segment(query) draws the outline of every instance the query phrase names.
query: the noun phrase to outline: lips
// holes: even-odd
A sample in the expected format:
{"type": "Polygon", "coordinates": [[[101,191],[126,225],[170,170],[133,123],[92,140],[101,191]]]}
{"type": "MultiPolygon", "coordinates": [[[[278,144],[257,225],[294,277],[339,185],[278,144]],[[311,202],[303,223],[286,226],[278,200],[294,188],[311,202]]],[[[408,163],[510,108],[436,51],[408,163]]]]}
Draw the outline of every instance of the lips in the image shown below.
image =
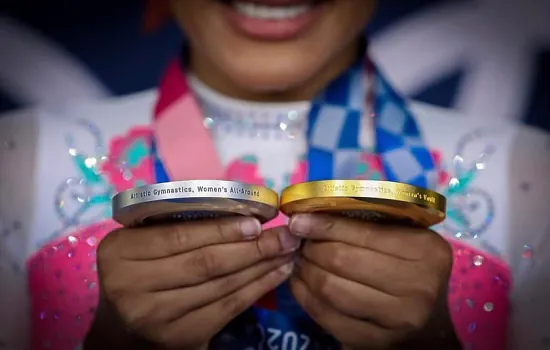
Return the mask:
{"type": "Polygon", "coordinates": [[[310,4],[314,2],[315,1],[307,0],[250,0],[246,2],[248,2],[267,6],[280,6],[297,5],[310,4]]]}
{"type": "MultiPolygon", "coordinates": [[[[271,6],[275,7],[278,6],[301,5],[306,4],[311,4],[320,3],[326,0],[247,0],[246,2],[260,5],[271,6]]],[[[217,0],[230,5],[238,0],[217,0]]]]}

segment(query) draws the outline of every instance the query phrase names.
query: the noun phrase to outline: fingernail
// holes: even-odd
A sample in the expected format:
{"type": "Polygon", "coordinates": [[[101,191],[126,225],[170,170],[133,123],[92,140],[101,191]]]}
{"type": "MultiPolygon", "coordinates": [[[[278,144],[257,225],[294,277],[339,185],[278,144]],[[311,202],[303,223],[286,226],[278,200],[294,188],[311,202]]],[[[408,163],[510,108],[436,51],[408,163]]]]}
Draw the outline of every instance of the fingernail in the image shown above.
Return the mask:
{"type": "Polygon", "coordinates": [[[256,219],[252,218],[248,218],[241,221],[240,226],[241,231],[245,239],[254,239],[259,236],[259,235],[261,231],[261,226],[260,222],[256,219]]]}
{"type": "Polygon", "coordinates": [[[301,241],[298,237],[292,235],[288,229],[287,227],[281,227],[279,233],[279,239],[283,252],[287,253],[292,252],[296,250],[300,247],[301,241]]]}
{"type": "Polygon", "coordinates": [[[294,268],[294,263],[290,262],[291,263],[288,263],[279,267],[278,269],[281,274],[286,275],[290,275],[292,272],[294,268]]]}
{"type": "Polygon", "coordinates": [[[309,232],[310,233],[313,222],[313,217],[309,214],[299,214],[292,217],[289,222],[289,226],[290,232],[294,235],[302,237],[308,236],[309,232]]]}

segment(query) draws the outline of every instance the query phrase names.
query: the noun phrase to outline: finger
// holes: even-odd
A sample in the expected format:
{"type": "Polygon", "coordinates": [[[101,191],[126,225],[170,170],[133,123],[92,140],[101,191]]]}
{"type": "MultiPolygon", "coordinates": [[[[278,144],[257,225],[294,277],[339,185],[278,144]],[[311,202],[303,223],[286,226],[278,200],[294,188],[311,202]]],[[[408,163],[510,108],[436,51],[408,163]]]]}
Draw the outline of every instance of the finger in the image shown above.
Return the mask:
{"type": "Polygon", "coordinates": [[[383,225],[340,216],[321,214],[300,214],[292,217],[289,222],[290,231],[297,236],[311,240],[330,241],[340,242],[359,247],[366,248],[409,260],[422,260],[434,245],[448,244],[437,234],[429,230],[399,226],[383,225]]]}
{"type": "Polygon", "coordinates": [[[428,290],[438,290],[436,285],[439,280],[439,276],[428,269],[427,265],[420,262],[404,260],[382,253],[341,243],[329,242],[317,242],[311,241],[305,243],[301,254],[307,259],[325,270],[343,278],[365,285],[394,296],[410,295],[417,292],[421,293],[428,290]]]}
{"type": "Polygon", "coordinates": [[[364,348],[365,344],[369,344],[374,349],[389,348],[388,339],[392,338],[395,332],[366,321],[353,318],[339,312],[316,296],[303,280],[294,275],[290,280],[290,288],[296,300],[314,321],[338,340],[346,346],[350,348],[364,348]]]}
{"type": "Polygon", "coordinates": [[[138,265],[134,264],[135,276],[139,276],[133,285],[145,291],[154,291],[174,289],[201,284],[201,283],[245,269],[263,260],[288,254],[298,249],[301,241],[291,234],[286,226],[282,226],[264,231],[258,239],[254,241],[216,245],[194,250],[188,253],[148,262],[142,262],[138,265]]]}
{"type": "Polygon", "coordinates": [[[171,322],[182,316],[225,297],[233,293],[249,284],[255,280],[280,267],[293,261],[293,255],[287,255],[287,256],[276,258],[272,260],[263,261],[246,269],[233,274],[215,279],[193,287],[184,288],[150,294],[146,294],[154,299],[155,311],[150,313],[155,315],[155,319],[159,322],[171,322]]]}
{"type": "Polygon", "coordinates": [[[113,235],[114,245],[119,257],[129,260],[147,260],[158,259],[191,251],[202,247],[219,244],[247,241],[253,240],[258,237],[261,231],[261,224],[256,218],[227,218],[212,220],[191,222],[121,230],[113,235]]]}
{"type": "Polygon", "coordinates": [[[235,292],[213,303],[194,311],[175,321],[164,326],[159,330],[156,339],[161,338],[164,344],[182,346],[183,342],[187,343],[192,342],[195,338],[199,344],[202,339],[209,339],[211,335],[216,334],[233,319],[250,307],[258,300],[267,293],[286,281],[292,271],[293,263],[288,263],[270,272],[235,292]],[[189,339],[189,330],[193,330],[191,339],[189,339]]]}
{"type": "Polygon", "coordinates": [[[421,302],[407,303],[408,299],[395,297],[384,293],[371,287],[354,282],[340,277],[325,270],[302,258],[299,264],[297,275],[307,286],[310,291],[318,298],[340,312],[350,317],[363,320],[368,320],[382,328],[403,330],[407,330],[424,324],[430,315],[422,310],[429,310],[431,305],[422,304],[421,302]]]}

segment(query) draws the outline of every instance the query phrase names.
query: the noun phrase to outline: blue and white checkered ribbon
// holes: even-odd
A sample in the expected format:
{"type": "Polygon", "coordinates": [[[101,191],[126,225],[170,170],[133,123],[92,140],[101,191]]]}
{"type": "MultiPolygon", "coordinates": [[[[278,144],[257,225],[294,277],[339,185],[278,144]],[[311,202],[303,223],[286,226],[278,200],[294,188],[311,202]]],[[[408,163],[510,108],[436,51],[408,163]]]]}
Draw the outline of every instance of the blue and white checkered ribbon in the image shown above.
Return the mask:
{"type": "Polygon", "coordinates": [[[428,149],[423,142],[419,128],[405,101],[387,82],[381,73],[376,68],[369,78],[374,80],[373,104],[375,136],[374,150],[367,150],[360,143],[362,118],[371,118],[367,115],[366,100],[367,88],[365,76],[367,73],[362,64],[357,64],[334,81],[313,103],[309,118],[309,128],[308,132],[309,144],[308,162],[309,166],[308,180],[348,179],[356,177],[354,172],[362,152],[373,151],[380,156],[387,180],[405,183],[431,189],[436,183],[435,165],[428,149]]]}

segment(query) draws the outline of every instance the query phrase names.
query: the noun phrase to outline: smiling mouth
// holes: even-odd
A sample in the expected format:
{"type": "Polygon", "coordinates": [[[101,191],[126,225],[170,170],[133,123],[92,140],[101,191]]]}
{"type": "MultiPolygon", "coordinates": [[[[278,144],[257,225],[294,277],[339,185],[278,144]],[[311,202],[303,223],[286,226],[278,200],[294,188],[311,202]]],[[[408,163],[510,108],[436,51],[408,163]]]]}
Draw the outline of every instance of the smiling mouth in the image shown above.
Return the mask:
{"type": "Polygon", "coordinates": [[[229,7],[240,15],[253,19],[269,21],[279,21],[292,20],[304,15],[313,10],[319,5],[329,0],[247,0],[216,0],[229,7]]]}

